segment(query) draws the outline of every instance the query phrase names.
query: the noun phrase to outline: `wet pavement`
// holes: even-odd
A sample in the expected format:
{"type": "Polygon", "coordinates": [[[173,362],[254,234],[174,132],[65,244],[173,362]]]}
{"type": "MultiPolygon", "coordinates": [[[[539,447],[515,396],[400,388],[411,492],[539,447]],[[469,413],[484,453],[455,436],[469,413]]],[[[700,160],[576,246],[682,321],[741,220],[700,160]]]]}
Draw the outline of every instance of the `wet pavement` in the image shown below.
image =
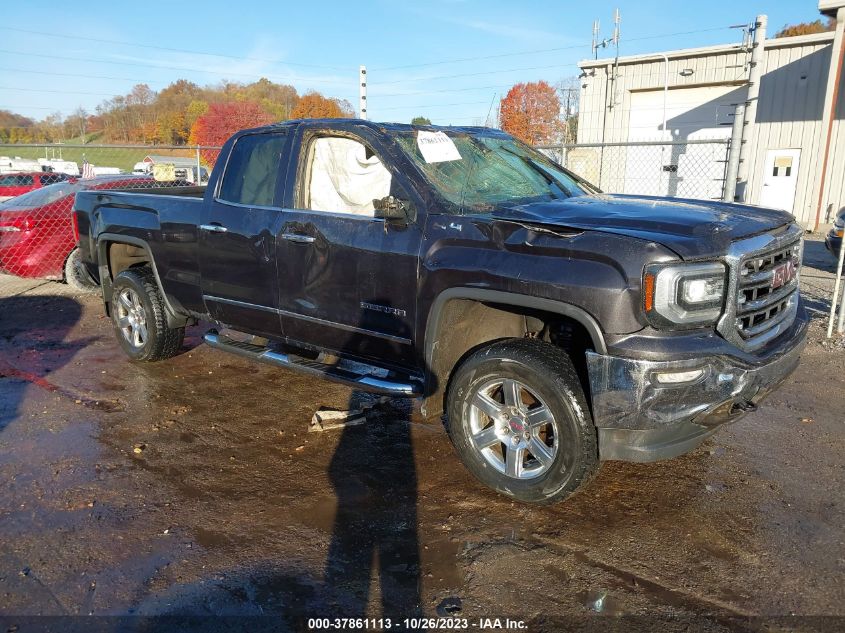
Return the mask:
{"type": "MultiPolygon", "coordinates": [[[[245,361],[201,345],[202,328],[191,329],[181,356],[146,366],[129,362],[118,348],[97,296],[72,296],[64,285],[23,282],[0,276],[0,632],[43,626],[149,631],[168,621],[177,629],[309,630],[309,618],[391,617],[394,626],[417,617],[467,618],[470,630],[494,629],[496,618],[523,622],[528,632],[567,628],[660,630],[841,630],[845,624],[845,347],[824,342],[822,322],[817,319],[799,369],[757,412],[723,430],[690,455],[657,464],[605,463],[590,487],[562,504],[541,508],[518,504],[484,489],[461,467],[441,426],[426,424],[402,400],[376,404],[367,424],[317,433],[307,431],[313,414],[320,407],[344,409],[372,400],[345,387],[245,361]],[[192,620],[147,619],[136,616],[193,616],[192,620]],[[29,616],[90,616],[116,617],[35,619],[29,616]]],[[[829,306],[833,260],[810,241],[802,280],[813,315],[820,318],[829,306]]]]}

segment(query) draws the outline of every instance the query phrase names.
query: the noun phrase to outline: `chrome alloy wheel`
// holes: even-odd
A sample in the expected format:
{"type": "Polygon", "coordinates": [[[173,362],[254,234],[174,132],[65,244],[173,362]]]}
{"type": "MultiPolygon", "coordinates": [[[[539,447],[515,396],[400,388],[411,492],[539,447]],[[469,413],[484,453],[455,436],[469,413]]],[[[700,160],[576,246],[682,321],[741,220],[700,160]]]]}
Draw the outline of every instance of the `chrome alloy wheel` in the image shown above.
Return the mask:
{"type": "Polygon", "coordinates": [[[524,384],[516,380],[499,378],[486,381],[480,385],[470,400],[469,415],[470,439],[472,444],[492,467],[510,477],[518,479],[532,479],[545,473],[554,461],[559,449],[558,438],[554,431],[554,418],[550,409],[540,397],[524,384]]]}
{"type": "Polygon", "coordinates": [[[123,336],[134,348],[139,349],[145,345],[148,339],[148,333],[145,309],[137,292],[130,288],[125,288],[120,291],[116,305],[116,322],[123,336]]]}

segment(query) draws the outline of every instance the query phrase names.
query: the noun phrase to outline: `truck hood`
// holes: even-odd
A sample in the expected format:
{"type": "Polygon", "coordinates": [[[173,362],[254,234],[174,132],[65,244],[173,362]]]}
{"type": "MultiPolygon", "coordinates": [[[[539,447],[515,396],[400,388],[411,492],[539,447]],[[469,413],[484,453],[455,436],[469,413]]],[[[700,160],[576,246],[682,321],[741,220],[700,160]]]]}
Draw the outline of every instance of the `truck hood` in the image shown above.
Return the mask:
{"type": "Polygon", "coordinates": [[[656,242],[671,249],[684,259],[724,256],[731,241],[768,231],[785,225],[793,221],[793,216],[786,212],[737,204],[686,199],[674,199],[646,196],[616,195],[600,194],[498,208],[493,215],[498,219],[565,228],[608,232],[656,242]]]}

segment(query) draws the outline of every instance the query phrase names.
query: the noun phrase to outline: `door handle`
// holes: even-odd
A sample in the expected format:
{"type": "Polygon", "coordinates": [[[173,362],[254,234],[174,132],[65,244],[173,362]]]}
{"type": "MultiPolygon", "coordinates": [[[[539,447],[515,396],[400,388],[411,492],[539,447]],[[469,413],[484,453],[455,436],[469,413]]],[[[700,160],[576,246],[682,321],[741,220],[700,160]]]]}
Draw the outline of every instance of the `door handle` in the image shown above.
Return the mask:
{"type": "Polygon", "coordinates": [[[206,224],[198,226],[200,229],[205,231],[219,233],[224,233],[229,232],[227,228],[219,224],[206,224]]]}
{"type": "Polygon", "coordinates": [[[292,233],[284,233],[282,236],[283,239],[297,243],[301,243],[305,244],[312,243],[317,239],[315,237],[307,235],[292,233]]]}

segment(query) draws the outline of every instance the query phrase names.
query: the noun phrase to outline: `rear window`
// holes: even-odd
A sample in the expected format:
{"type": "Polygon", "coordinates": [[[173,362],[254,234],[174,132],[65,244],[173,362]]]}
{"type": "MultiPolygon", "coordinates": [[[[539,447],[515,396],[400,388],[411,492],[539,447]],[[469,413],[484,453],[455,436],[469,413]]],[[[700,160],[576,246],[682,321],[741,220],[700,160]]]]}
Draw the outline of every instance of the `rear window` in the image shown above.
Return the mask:
{"type": "Polygon", "coordinates": [[[0,177],[0,186],[7,186],[11,187],[16,186],[28,186],[34,184],[33,177],[30,175],[13,174],[0,177]]]}
{"type": "Polygon", "coordinates": [[[218,198],[223,201],[252,206],[273,206],[276,184],[281,167],[281,160],[287,141],[287,135],[284,131],[268,134],[248,135],[237,140],[230,154],[219,191],[218,198]]]}

